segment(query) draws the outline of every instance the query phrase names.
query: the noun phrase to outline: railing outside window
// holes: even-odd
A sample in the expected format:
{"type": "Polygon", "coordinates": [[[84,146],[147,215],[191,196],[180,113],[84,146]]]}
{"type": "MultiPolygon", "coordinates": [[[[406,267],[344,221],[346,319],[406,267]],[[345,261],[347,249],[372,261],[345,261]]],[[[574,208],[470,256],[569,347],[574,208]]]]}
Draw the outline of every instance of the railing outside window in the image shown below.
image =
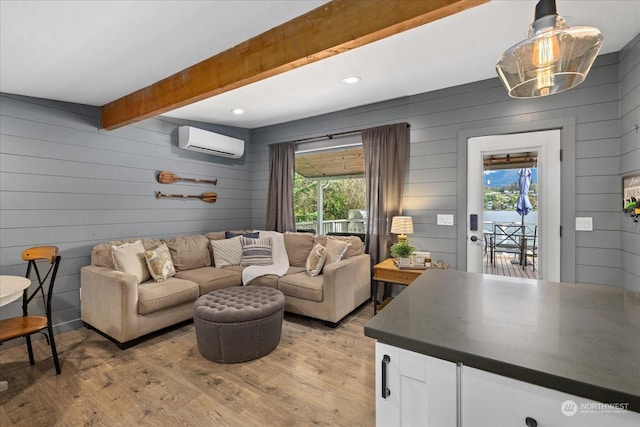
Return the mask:
{"type": "Polygon", "coordinates": [[[345,233],[349,231],[348,226],[350,221],[346,219],[338,220],[322,221],[322,229],[318,229],[318,223],[315,221],[304,222],[300,222],[296,223],[296,229],[311,229],[315,230],[317,234],[340,233],[345,233]]]}

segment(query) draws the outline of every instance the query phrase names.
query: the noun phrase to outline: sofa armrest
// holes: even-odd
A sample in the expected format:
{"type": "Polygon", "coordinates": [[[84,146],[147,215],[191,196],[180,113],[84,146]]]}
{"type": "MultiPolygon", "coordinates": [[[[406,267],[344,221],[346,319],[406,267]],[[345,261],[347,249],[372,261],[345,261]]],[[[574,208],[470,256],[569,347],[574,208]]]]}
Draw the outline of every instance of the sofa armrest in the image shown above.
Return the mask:
{"type": "Polygon", "coordinates": [[[329,304],[330,311],[328,320],[332,322],[337,322],[369,298],[370,298],[371,282],[371,275],[370,256],[367,254],[362,254],[325,266],[323,270],[324,301],[329,304]]]}
{"type": "Polygon", "coordinates": [[[90,265],[81,268],[81,317],[83,321],[120,342],[125,342],[138,337],[138,284],[136,276],[108,268],[90,265]]]}

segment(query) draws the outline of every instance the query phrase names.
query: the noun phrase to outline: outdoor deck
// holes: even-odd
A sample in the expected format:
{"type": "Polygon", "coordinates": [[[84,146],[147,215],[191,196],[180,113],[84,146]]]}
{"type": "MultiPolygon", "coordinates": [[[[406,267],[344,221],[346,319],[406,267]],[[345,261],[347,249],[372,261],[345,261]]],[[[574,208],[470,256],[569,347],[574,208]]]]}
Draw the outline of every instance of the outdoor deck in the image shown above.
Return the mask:
{"type": "Polygon", "coordinates": [[[515,277],[537,279],[537,271],[533,271],[533,265],[529,262],[524,269],[519,263],[512,263],[511,261],[517,260],[517,255],[506,253],[495,253],[495,264],[492,266],[489,254],[484,255],[483,269],[483,273],[511,277],[515,277]]]}

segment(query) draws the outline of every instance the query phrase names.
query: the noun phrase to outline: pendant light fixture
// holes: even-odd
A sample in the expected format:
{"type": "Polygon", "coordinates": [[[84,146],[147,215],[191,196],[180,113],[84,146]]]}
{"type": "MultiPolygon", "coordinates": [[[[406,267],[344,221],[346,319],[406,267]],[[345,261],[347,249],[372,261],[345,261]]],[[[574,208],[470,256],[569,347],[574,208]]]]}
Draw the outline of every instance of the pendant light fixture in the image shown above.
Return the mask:
{"type": "Polygon", "coordinates": [[[573,88],[584,81],[601,47],[603,38],[601,33],[597,28],[585,26],[567,27],[563,18],[557,14],[555,0],[541,0],[536,4],[535,19],[529,29],[528,38],[508,49],[498,61],[495,69],[512,98],[527,98],[540,97],[557,93],[573,88]]]}

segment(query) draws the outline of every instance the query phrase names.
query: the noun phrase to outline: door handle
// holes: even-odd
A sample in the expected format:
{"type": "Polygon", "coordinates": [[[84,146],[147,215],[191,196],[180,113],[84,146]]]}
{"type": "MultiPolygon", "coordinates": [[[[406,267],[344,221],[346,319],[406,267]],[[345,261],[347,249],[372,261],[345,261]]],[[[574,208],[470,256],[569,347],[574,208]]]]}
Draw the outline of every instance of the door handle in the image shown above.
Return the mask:
{"type": "Polygon", "coordinates": [[[478,237],[474,235],[470,237],[470,239],[472,242],[476,242],[478,239],[478,237]]]}
{"type": "Polygon", "coordinates": [[[384,355],[382,361],[382,367],[381,365],[382,371],[381,378],[382,384],[382,391],[381,396],[385,399],[390,396],[391,392],[390,391],[387,387],[387,366],[390,362],[390,358],[388,355],[384,355]]]}

